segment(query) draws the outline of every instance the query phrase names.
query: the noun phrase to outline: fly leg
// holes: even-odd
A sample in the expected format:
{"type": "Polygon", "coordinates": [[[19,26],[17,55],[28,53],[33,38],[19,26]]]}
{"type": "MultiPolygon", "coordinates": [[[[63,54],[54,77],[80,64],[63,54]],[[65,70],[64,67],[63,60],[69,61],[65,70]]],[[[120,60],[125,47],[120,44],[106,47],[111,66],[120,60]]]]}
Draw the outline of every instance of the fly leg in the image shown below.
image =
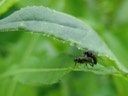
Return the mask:
{"type": "Polygon", "coordinates": [[[94,67],[94,62],[93,64],[92,60],[90,60],[89,63],[90,66],[94,67]]]}
{"type": "Polygon", "coordinates": [[[95,65],[92,63],[89,64],[93,67],[95,65]]]}
{"type": "Polygon", "coordinates": [[[94,67],[94,64],[91,60],[91,66],[94,67]]]}
{"type": "Polygon", "coordinates": [[[85,65],[87,68],[88,69],[89,69],[87,63],[85,63],[85,65]]]}
{"type": "Polygon", "coordinates": [[[75,63],[74,68],[76,67],[77,63],[75,63]]]}

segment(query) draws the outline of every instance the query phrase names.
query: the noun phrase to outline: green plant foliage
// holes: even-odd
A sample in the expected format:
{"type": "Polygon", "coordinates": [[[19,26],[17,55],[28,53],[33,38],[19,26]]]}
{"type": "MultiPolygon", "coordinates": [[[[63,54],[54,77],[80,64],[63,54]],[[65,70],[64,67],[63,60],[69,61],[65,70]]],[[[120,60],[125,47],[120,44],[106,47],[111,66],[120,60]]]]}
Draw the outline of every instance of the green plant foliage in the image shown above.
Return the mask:
{"type": "Polygon", "coordinates": [[[106,56],[110,58],[110,59],[114,59],[116,61],[119,68],[124,71],[127,71],[119,62],[114,56],[103,41],[100,38],[92,29],[80,21],[75,18],[65,14],[60,13],[50,9],[43,7],[26,7],[28,8],[20,9],[22,10],[16,12],[12,15],[7,18],[0,21],[1,27],[0,25],[0,30],[3,31],[11,31],[22,30],[32,32],[41,32],[48,35],[53,35],[57,37],[66,41],[70,41],[72,45],[73,44],[75,44],[79,47],[77,48],[86,48],[92,50],[93,50],[102,56],[106,56]],[[100,49],[99,51],[99,47],[100,45],[100,49]]]}
{"type": "Polygon", "coordinates": [[[0,96],[127,96],[128,92],[127,84],[128,66],[127,56],[128,50],[128,41],[127,43],[128,33],[127,35],[128,27],[127,8],[128,0],[0,0],[0,96]],[[83,54],[83,50],[89,50],[94,51],[98,60],[98,64],[93,67],[91,67],[88,63],[88,67],[83,64],[77,64],[75,68],[74,65],[75,65],[74,58],[85,56],[83,54]]]}
{"type": "MultiPolygon", "coordinates": [[[[47,35],[52,35],[56,37],[70,42],[70,44],[74,44],[79,48],[86,48],[92,50],[93,50],[102,56],[108,56],[111,60],[111,58],[114,59],[114,56],[105,44],[100,38],[91,28],[87,26],[83,23],[75,18],[71,16],[57,12],[53,10],[43,7],[28,7],[16,12],[12,15],[0,21],[1,27],[0,25],[0,30],[5,32],[6,31],[16,31],[16,30],[20,31],[25,30],[23,31],[34,32],[40,32],[47,35]],[[100,50],[99,48],[100,45],[100,50]]],[[[22,82],[36,83],[49,84],[57,82],[58,79],[62,78],[65,73],[72,62],[73,62],[71,58],[67,56],[59,56],[55,58],[51,59],[49,58],[52,58],[48,56],[47,58],[42,57],[42,60],[36,60],[39,62],[35,62],[35,61],[31,59],[32,58],[27,56],[25,57],[21,57],[24,59],[16,59],[19,61],[23,62],[23,68],[22,70],[22,66],[19,66],[13,69],[14,68],[10,69],[14,71],[10,71],[4,74],[2,77],[5,77],[9,75],[15,75],[15,78],[22,82]],[[25,64],[33,66],[34,70],[28,67],[28,69],[25,64]],[[35,65],[35,68],[33,64],[28,64],[32,61],[37,65],[35,65]],[[62,61],[67,60],[66,64],[62,61]],[[43,62],[42,67],[40,66],[41,62],[43,62]],[[63,64],[64,66],[68,65],[68,66],[63,68],[63,64]],[[40,69],[36,69],[39,65],[40,69]],[[61,66],[62,68],[63,69],[59,68],[60,64],[61,66]],[[53,76],[57,76],[54,79],[53,76]],[[62,62],[64,63],[61,65],[61,61],[62,62]],[[67,57],[66,59],[63,57],[67,57]],[[56,61],[55,63],[52,61],[56,61]],[[51,68],[53,69],[49,69],[49,67],[51,68]],[[57,66],[54,65],[58,64],[57,65],[57,66]],[[63,58],[62,60],[60,59],[63,58]]],[[[91,71],[98,74],[106,74],[119,73],[113,68],[105,68],[101,66],[99,66],[95,68],[91,71]]],[[[38,36],[38,34],[36,38],[35,36],[32,43],[33,45],[36,39],[37,41],[38,36]]],[[[31,49],[26,51],[28,52],[32,50],[31,49]]],[[[123,68],[119,67],[120,68],[123,70],[123,68]]]]}
{"type": "MultiPolygon", "coordinates": [[[[83,66],[79,66],[80,69],[74,69],[73,67],[74,65],[73,58],[75,58],[75,56],[63,53],[59,54],[56,51],[51,45],[48,38],[44,39],[39,36],[41,34],[28,34],[24,36],[23,37],[14,47],[11,48],[10,46],[11,53],[10,54],[4,63],[8,65],[7,68],[4,68],[8,71],[4,72],[1,73],[4,73],[0,76],[1,80],[3,80],[7,78],[13,77],[18,81],[27,84],[37,85],[48,84],[52,84],[58,82],[58,80],[62,79],[66,73],[70,72],[71,71],[79,71],[92,72],[99,75],[119,74],[121,74],[113,67],[105,67],[101,65],[96,65],[95,68],[88,67],[90,68],[88,70],[87,67],[83,66]],[[48,41],[45,40],[48,39],[48,41]],[[50,46],[50,50],[49,48],[50,46]],[[20,49],[20,53],[19,51],[20,49]],[[28,42],[25,42],[26,41],[28,42]],[[46,53],[47,52],[49,53],[46,53]],[[24,54],[21,54],[22,53],[24,54]]],[[[59,40],[59,42],[57,44],[61,42],[59,40]]],[[[73,53],[75,52],[77,51],[73,51],[73,53]]],[[[65,46],[64,46],[64,48],[67,47],[65,46]]],[[[54,43],[53,43],[53,44],[57,45],[54,43]]]]}
{"type": "Polygon", "coordinates": [[[0,15],[1,15],[5,12],[12,6],[17,2],[20,0],[1,0],[0,3],[0,15]]]}
{"type": "Polygon", "coordinates": [[[78,45],[78,47],[83,48],[87,48],[93,50],[97,52],[101,55],[103,54],[111,57],[111,54],[109,50],[102,40],[98,36],[91,28],[85,25],[85,24],[78,20],[72,17],[65,14],[59,13],[53,10],[47,9],[49,8],[41,7],[27,7],[29,8],[21,9],[21,10],[17,12],[5,19],[0,21],[1,26],[0,29],[2,31],[7,31],[11,30],[14,31],[19,29],[32,32],[42,32],[46,33],[50,35],[55,35],[56,37],[64,39],[65,41],[69,41],[78,45]],[[103,50],[102,51],[98,50],[99,45],[103,50]],[[83,39],[79,39],[80,36],[83,39]],[[90,40],[92,38],[94,39],[90,40]],[[61,29],[61,33],[60,31],[61,29]],[[92,37],[96,37],[94,38],[92,37]],[[28,13],[29,12],[31,13],[28,13]],[[24,15],[25,14],[27,15],[24,15]],[[72,35],[73,34],[75,35],[72,35]]]}
{"type": "Polygon", "coordinates": [[[27,61],[27,65],[17,66],[15,66],[9,70],[8,71],[8,72],[2,75],[1,78],[3,77],[4,78],[10,76],[8,75],[12,76],[14,75],[16,79],[22,82],[23,83],[27,83],[36,85],[39,84],[51,84],[55,83],[61,78],[69,71],[67,67],[69,67],[71,63],[72,65],[72,59],[68,57],[70,56],[65,55],[59,56],[55,58],[47,57],[46,56],[39,60],[36,60],[38,58],[31,57],[29,60],[30,60],[30,61],[27,61]],[[31,59],[36,59],[34,60],[32,60],[33,61],[32,63],[31,59]],[[66,60],[68,61],[65,61],[66,60]]]}
{"type": "Polygon", "coordinates": [[[98,96],[102,95],[105,96],[109,95],[110,96],[117,96],[118,92],[113,83],[112,84],[113,80],[112,82],[112,77],[106,76],[97,76],[93,74],[90,73],[86,74],[82,73],[84,72],[75,72],[73,73],[74,72],[70,73],[71,77],[70,75],[66,80],[65,78],[65,81],[68,87],[69,84],[69,92],[68,94],[75,96],[86,96],[84,95],[90,96],[94,96],[92,95],[98,96]],[[72,83],[70,83],[70,79],[72,79],[72,83]],[[75,92],[72,92],[73,91],[75,92]]]}

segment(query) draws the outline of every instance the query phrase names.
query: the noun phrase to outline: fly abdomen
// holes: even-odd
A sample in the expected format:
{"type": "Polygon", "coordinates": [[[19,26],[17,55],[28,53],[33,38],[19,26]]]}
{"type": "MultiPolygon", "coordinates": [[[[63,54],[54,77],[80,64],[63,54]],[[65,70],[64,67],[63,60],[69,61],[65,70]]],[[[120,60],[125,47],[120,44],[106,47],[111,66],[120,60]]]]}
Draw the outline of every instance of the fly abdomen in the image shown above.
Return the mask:
{"type": "Polygon", "coordinates": [[[92,58],[93,58],[94,64],[97,64],[97,59],[94,55],[92,58]]]}

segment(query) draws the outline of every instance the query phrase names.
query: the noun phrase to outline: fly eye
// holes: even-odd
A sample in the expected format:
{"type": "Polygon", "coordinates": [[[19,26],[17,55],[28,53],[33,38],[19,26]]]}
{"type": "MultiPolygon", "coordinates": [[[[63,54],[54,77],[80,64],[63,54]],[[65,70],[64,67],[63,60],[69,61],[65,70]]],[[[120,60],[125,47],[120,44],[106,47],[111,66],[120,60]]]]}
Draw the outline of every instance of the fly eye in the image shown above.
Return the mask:
{"type": "Polygon", "coordinates": [[[84,54],[87,54],[88,52],[89,51],[85,51],[84,54]]]}

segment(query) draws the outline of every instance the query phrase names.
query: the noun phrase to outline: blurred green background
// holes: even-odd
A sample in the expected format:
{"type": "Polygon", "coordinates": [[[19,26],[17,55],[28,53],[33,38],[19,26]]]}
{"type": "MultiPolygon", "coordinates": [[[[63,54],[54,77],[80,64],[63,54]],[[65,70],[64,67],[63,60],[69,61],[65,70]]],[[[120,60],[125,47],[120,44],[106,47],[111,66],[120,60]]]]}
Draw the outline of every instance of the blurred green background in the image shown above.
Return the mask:
{"type": "MultiPolygon", "coordinates": [[[[40,6],[42,5],[71,15],[76,17],[80,19],[92,27],[100,36],[104,40],[108,46],[125,67],[128,68],[128,40],[128,0],[0,0],[0,20],[8,16],[14,12],[24,7],[29,6],[40,6]]],[[[40,85],[40,86],[21,83],[16,81],[11,77],[4,80],[0,80],[0,96],[128,96],[128,81],[122,77],[112,76],[109,75],[105,76],[98,75],[88,72],[71,72],[62,79],[62,80],[55,84],[51,85],[40,85]]],[[[0,35],[0,75],[13,65],[25,62],[25,58],[34,54],[38,58],[45,56],[49,56],[54,57],[61,53],[65,53],[72,54],[76,53],[81,54],[76,48],[69,46],[69,44],[63,44],[58,40],[54,40],[49,37],[34,35],[29,33],[21,32],[1,32],[0,35]],[[36,37],[39,38],[37,43],[36,37]],[[31,44],[31,41],[36,42],[31,44]]]]}

